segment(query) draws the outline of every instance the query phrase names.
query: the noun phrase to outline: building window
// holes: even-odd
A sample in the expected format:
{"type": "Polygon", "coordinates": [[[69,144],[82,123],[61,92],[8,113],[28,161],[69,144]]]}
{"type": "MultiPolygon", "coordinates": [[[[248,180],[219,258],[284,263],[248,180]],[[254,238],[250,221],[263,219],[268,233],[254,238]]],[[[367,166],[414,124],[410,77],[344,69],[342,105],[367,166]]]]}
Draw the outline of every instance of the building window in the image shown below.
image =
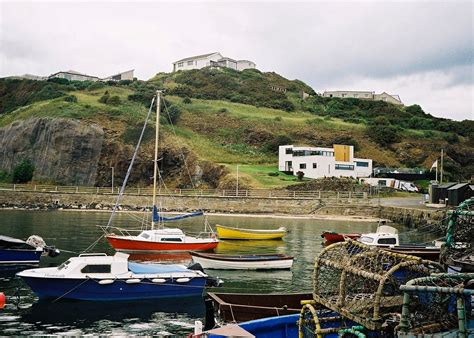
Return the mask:
{"type": "Polygon", "coordinates": [[[317,169],[317,163],[313,163],[313,169],[317,169]]]}
{"type": "Polygon", "coordinates": [[[81,269],[81,273],[110,273],[111,271],[111,265],[87,265],[81,269]]]}
{"type": "Polygon", "coordinates": [[[188,60],[187,65],[193,65],[194,62],[193,61],[189,61],[188,60]]]}
{"type": "Polygon", "coordinates": [[[336,170],[354,170],[354,165],[338,164],[336,164],[335,167],[336,170]]]}
{"type": "Polygon", "coordinates": [[[306,163],[300,163],[299,166],[300,169],[306,169],[306,163]]]}
{"type": "Polygon", "coordinates": [[[291,148],[286,148],[285,151],[286,154],[293,154],[293,149],[291,148]]]}
{"type": "Polygon", "coordinates": [[[178,65],[178,67],[183,67],[183,62],[179,62],[178,65]]]}
{"type": "Polygon", "coordinates": [[[356,161],[356,166],[359,167],[369,167],[369,163],[368,162],[364,162],[356,161]]]}

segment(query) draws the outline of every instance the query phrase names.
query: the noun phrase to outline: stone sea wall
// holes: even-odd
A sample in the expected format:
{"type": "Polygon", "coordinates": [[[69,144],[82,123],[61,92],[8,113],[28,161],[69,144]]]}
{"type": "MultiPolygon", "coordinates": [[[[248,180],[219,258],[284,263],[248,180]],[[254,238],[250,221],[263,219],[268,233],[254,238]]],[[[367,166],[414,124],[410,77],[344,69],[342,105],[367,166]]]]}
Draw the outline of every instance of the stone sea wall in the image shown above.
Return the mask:
{"type": "MultiPolygon", "coordinates": [[[[334,201],[329,204],[327,200],[309,199],[275,198],[212,197],[176,196],[160,196],[160,202],[166,211],[181,211],[202,210],[213,213],[258,214],[267,214],[325,216],[329,215],[380,218],[413,227],[425,226],[430,224],[437,225],[446,217],[446,210],[430,210],[382,206],[371,204],[369,199],[364,203],[347,201],[334,201]]],[[[56,193],[34,192],[0,191],[0,208],[23,208],[35,210],[73,209],[106,210],[111,210],[116,201],[116,195],[108,194],[56,193]]],[[[125,195],[121,204],[121,210],[143,210],[144,206],[150,206],[152,202],[150,196],[134,195],[125,195]]]]}

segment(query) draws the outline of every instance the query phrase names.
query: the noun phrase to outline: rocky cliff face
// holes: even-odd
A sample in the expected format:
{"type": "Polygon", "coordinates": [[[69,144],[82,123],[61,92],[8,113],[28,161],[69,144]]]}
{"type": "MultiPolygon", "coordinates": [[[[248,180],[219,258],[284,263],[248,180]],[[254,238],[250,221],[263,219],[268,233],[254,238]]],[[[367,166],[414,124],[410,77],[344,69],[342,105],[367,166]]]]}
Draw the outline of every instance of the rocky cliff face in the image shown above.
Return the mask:
{"type": "Polygon", "coordinates": [[[10,125],[0,129],[0,170],[12,172],[15,166],[25,159],[31,160],[35,167],[34,179],[54,181],[61,184],[95,185],[98,164],[101,152],[104,135],[104,131],[100,126],[70,119],[52,118],[32,118],[24,121],[16,121],[10,125]]]}

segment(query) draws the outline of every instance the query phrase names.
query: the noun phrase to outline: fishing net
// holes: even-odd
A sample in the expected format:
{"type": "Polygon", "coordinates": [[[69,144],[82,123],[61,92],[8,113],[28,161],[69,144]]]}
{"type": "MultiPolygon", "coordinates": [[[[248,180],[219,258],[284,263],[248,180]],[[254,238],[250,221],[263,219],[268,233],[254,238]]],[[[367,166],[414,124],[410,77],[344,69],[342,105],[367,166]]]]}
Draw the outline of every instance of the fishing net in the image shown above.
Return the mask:
{"type": "Polygon", "coordinates": [[[393,328],[397,323],[397,317],[396,313],[400,313],[403,301],[403,297],[400,286],[412,279],[427,276],[434,272],[441,272],[442,268],[439,264],[416,257],[386,251],[351,240],[346,240],[345,242],[337,243],[325,248],[316,259],[313,277],[313,297],[316,302],[361,325],[370,330],[379,330],[393,328]]]}
{"type": "Polygon", "coordinates": [[[470,285],[474,277],[474,273],[467,274],[439,274],[429,277],[419,278],[411,281],[401,287],[405,294],[401,322],[399,328],[400,333],[405,333],[409,336],[427,334],[457,329],[462,336],[467,336],[467,322],[473,318],[472,309],[471,298],[474,293],[474,285],[470,285]]]}
{"type": "Polygon", "coordinates": [[[440,261],[449,265],[461,272],[474,272],[474,198],[471,198],[460,204],[456,210],[451,213],[449,219],[447,227],[446,244],[443,248],[440,257],[440,261]]]}

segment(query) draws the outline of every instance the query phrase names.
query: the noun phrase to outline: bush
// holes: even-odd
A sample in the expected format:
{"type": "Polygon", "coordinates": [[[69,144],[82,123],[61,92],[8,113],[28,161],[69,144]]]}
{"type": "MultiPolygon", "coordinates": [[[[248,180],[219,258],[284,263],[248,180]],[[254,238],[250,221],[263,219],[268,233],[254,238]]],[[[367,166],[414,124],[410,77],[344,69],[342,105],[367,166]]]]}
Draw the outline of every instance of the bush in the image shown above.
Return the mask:
{"type": "Polygon", "coordinates": [[[64,101],[69,102],[71,102],[76,103],[77,101],[77,97],[73,95],[69,95],[65,97],[64,100],[64,101]]]}
{"type": "Polygon", "coordinates": [[[229,112],[228,109],[224,108],[220,108],[218,111],[219,114],[225,114],[229,112]]]}
{"type": "Polygon", "coordinates": [[[13,183],[25,183],[31,181],[33,177],[34,169],[35,169],[33,165],[30,160],[23,160],[20,164],[15,167],[13,171],[13,180],[12,178],[13,183]]]}
{"type": "Polygon", "coordinates": [[[92,82],[87,88],[87,90],[91,91],[103,88],[105,87],[105,84],[99,81],[95,81],[97,82],[92,82]]]}
{"type": "Polygon", "coordinates": [[[368,136],[375,142],[382,146],[387,146],[391,144],[399,142],[401,137],[399,132],[397,128],[389,124],[372,124],[368,127],[367,132],[368,136]]]}
{"type": "Polygon", "coordinates": [[[192,102],[192,101],[189,97],[185,97],[183,100],[183,103],[186,104],[191,104],[192,102]]]}
{"type": "Polygon", "coordinates": [[[164,112],[165,119],[168,124],[175,124],[177,123],[179,119],[181,114],[181,110],[176,106],[174,105],[170,105],[172,106],[166,106],[168,107],[167,111],[166,108],[164,112]]]}
{"type": "Polygon", "coordinates": [[[302,181],[305,174],[303,173],[305,172],[299,171],[296,173],[299,181],[302,181]]]}
{"type": "Polygon", "coordinates": [[[116,95],[114,95],[107,99],[106,104],[113,105],[120,105],[121,101],[120,97],[116,95]]]}
{"type": "Polygon", "coordinates": [[[9,183],[12,181],[12,178],[10,174],[6,171],[0,170],[0,182],[9,183]]]}
{"type": "Polygon", "coordinates": [[[108,101],[110,97],[110,95],[108,91],[104,91],[106,92],[99,98],[98,102],[100,103],[107,104],[108,101]]]}

